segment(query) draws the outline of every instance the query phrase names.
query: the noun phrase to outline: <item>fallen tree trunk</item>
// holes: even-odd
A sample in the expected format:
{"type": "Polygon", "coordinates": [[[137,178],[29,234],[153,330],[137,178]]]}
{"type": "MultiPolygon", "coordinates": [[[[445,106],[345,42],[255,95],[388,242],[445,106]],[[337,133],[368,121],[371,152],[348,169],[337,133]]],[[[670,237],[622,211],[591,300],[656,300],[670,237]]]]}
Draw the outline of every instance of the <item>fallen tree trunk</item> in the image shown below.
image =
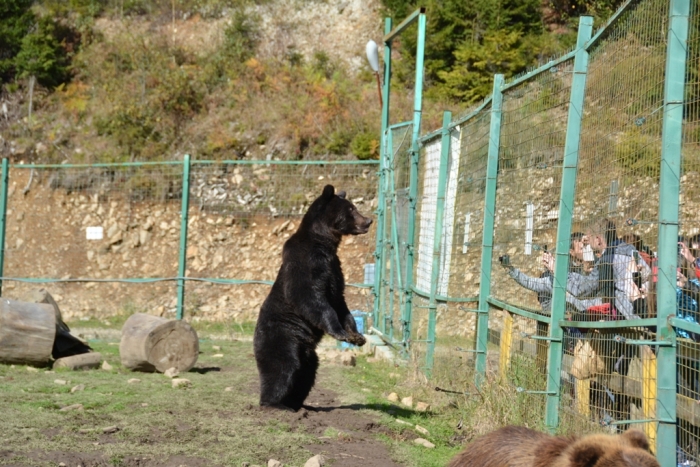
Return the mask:
{"type": "Polygon", "coordinates": [[[82,354],[64,357],[57,359],[53,364],[53,368],[67,368],[73,370],[77,370],[94,369],[99,368],[102,358],[100,352],[90,352],[82,354]]]}
{"type": "Polygon", "coordinates": [[[47,304],[30,303],[1,298],[0,303],[0,362],[7,363],[32,364],[46,364],[51,357],[56,333],[56,317],[53,307],[47,304]]]}
{"type": "Polygon", "coordinates": [[[199,351],[198,338],[195,330],[186,322],[179,320],[170,320],[146,314],[136,313],[127,320],[122,329],[122,336],[120,344],[120,354],[122,365],[130,370],[149,372],[157,371],[162,372],[174,367],[178,372],[187,371],[193,367],[197,360],[199,351]]]}

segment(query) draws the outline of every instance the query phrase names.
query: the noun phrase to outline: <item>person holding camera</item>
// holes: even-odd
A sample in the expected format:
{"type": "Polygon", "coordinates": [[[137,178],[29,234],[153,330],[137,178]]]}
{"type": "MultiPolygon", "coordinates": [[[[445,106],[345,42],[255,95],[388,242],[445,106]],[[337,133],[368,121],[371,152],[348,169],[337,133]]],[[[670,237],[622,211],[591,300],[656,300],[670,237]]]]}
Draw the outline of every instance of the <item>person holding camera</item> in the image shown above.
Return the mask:
{"type": "MultiPolygon", "coordinates": [[[[598,298],[592,296],[598,288],[598,269],[590,266],[590,274],[584,272],[586,262],[584,262],[585,236],[580,232],[573,232],[570,238],[570,268],[567,279],[567,304],[575,310],[582,313],[589,307],[599,305],[603,302],[598,298]]],[[[545,248],[542,257],[542,263],[545,269],[540,277],[529,276],[511,265],[510,257],[506,255],[499,257],[500,264],[508,270],[508,274],[521,286],[537,293],[539,302],[543,311],[548,315],[551,311],[551,305],[553,286],[554,256],[545,248]]]]}

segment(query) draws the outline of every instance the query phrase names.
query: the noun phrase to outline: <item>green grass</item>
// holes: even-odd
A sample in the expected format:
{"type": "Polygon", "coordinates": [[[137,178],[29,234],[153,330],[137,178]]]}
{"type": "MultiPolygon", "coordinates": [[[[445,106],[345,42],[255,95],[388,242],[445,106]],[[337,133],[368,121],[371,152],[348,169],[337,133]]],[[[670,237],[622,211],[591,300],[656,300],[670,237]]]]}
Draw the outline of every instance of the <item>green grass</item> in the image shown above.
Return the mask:
{"type": "Polygon", "coordinates": [[[173,456],[201,458],[223,465],[238,465],[242,462],[264,464],[268,459],[281,454],[279,446],[285,446],[284,457],[286,465],[302,465],[311,454],[301,446],[317,443],[315,437],[292,429],[284,423],[260,421],[256,415],[257,395],[252,384],[257,376],[250,342],[216,341],[221,349],[214,352],[209,343],[203,341],[199,361],[205,367],[219,367],[223,371],[191,372],[181,375],[192,382],[191,388],[172,389],[170,379],[160,374],[133,373],[122,368],[119,362],[118,347],[107,342],[90,342],[112,366],[112,370],[77,371],[61,370],[52,372],[41,369],[35,372],[22,365],[0,365],[0,444],[4,451],[13,451],[15,458],[0,457],[0,464],[20,464],[38,466],[55,466],[58,460],[44,461],[37,453],[65,452],[101,454],[115,465],[127,458],[141,457],[161,461],[173,456]],[[60,411],[60,407],[83,404],[83,410],[60,411]],[[120,430],[113,434],[103,434],[103,428],[116,425],[120,430]],[[71,393],[71,388],[81,384],[85,385],[85,390],[71,393]],[[216,352],[224,353],[224,358],[212,358],[216,352]],[[66,380],[67,385],[56,384],[54,380],[66,380]],[[130,378],[138,378],[141,382],[127,383],[130,378]],[[230,385],[235,391],[224,391],[230,385]]]}
{"type": "MultiPolygon", "coordinates": [[[[255,322],[234,323],[230,322],[196,321],[190,321],[190,323],[197,332],[200,340],[223,339],[227,340],[240,338],[244,337],[251,338],[253,334],[255,326],[255,322]]],[[[105,318],[101,318],[89,317],[88,319],[70,320],[65,323],[72,329],[93,329],[97,330],[110,329],[121,330],[124,324],[131,314],[126,312],[105,318]]]]}
{"type": "MultiPolygon", "coordinates": [[[[161,463],[172,457],[197,458],[221,465],[264,464],[271,458],[281,459],[287,466],[302,465],[313,454],[303,447],[319,443],[318,435],[308,434],[303,424],[290,425],[285,418],[261,417],[257,408],[256,371],[251,342],[252,324],[235,325],[195,322],[200,338],[198,367],[211,369],[179,375],[193,382],[189,388],[172,389],[170,379],[160,374],[134,373],[121,367],[117,342],[93,341],[89,343],[113,366],[111,370],[82,371],[33,369],[20,365],[0,365],[0,465],[54,466],[62,460],[59,453],[87,453],[109,465],[126,465],[137,457],[161,463]],[[234,333],[242,340],[216,340],[211,336],[234,333]],[[83,410],[60,411],[71,404],[82,404],[83,410]],[[120,428],[116,433],[106,434],[102,431],[111,425],[120,428]],[[71,393],[71,388],[83,384],[84,390],[71,393]],[[54,380],[65,380],[67,384],[57,384],[54,380]],[[132,378],[140,379],[135,383],[127,383],[132,378]],[[223,358],[212,357],[218,353],[224,354],[223,358]]],[[[377,421],[377,437],[384,442],[397,463],[410,467],[443,466],[474,437],[510,423],[542,428],[544,396],[516,392],[515,385],[537,390],[544,382],[530,359],[514,357],[507,383],[491,378],[478,389],[474,386],[470,359],[465,354],[443,351],[436,363],[431,380],[427,380],[420,369],[421,360],[399,365],[359,355],[354,369],[322,363],[319,385],[338,394],[342,404],[358,404],[358,414],[377,421]],[[430,404],[428,412],[419,412],[386,399],[391,392],[430,404]],[[429,440],[436,448],[430,449],[413,443],[419,437],[429,440]],[[435,391],[436,385],[462,394],[435,391]],[[428,430],[428,434],[421,433],[417,425],[428,430]]],[[[320,437],[346,439],[345,428],[328,426],[320,437]]],[[[85,327],[107,326],[105,320],[78,322],[85,327]]],[[[123,322],[122,317],[109,318],[110,328],[123,322]]]]}

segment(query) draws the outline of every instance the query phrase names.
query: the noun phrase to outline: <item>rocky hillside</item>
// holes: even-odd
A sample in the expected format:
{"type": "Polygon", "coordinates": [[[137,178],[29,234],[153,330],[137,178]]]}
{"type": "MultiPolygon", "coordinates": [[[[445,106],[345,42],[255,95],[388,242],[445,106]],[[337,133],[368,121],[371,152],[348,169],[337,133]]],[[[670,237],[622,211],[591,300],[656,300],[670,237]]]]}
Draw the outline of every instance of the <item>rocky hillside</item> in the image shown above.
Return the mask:
{"type": "Polygon", "coordinates": [[[122,15],[110,10],[80,21],[69,14],[58,22],[74,25],[70,81],[55,86],[18,78],[0,91],[0,155],[16,161],[87,162],[137,160],[177,160],[186,152],[199,159],[309,159],[376,158],[379,120],[375,80],[366,64],[365,45],[370,38],[380,42],[383,24],[379,11],[379,0],[273,1],[265,2],[238,2],[207,17],[193,9],[164,13],[122,15]]]}

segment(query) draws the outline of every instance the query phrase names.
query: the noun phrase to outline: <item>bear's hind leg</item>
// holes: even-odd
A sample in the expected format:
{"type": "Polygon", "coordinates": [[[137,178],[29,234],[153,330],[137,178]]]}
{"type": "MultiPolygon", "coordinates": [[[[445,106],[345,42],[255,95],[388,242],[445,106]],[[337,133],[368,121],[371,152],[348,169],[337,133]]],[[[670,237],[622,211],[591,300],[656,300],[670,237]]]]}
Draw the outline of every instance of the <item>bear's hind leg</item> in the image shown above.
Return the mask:
{"type": "Polygon", "coordinates": [[[293,370],[281,370],[273,373],[268,371],[260,373],[260,405],[265,407],[278,408],[285,408],[282,406],[286,406],[292,410],[298,410],[285,403],[293,383],[293,370]]]}
{"type": "Polygon", "coordinates": [[[269,351],[270,347],[265,345],[256,346],[255,353],[260,380],[260,406],[275,407],[282,405],[288,405],[284,402],[293,388],[294,375],[299,366],[299,362],[293,358],[281,358],[285,353],[276,354],[269,351]]]}
{"type": "Polygon", "coordinates": [[[302,355],[300,355],[300,368],[294,374],[291,389],[287,396],[282,402],[285,405],[291,407],[295,410],[299,410],[308,396],[315,383],[316,374],[319,364],[318,357],[314,349],[304,349],[302,355]]]}

